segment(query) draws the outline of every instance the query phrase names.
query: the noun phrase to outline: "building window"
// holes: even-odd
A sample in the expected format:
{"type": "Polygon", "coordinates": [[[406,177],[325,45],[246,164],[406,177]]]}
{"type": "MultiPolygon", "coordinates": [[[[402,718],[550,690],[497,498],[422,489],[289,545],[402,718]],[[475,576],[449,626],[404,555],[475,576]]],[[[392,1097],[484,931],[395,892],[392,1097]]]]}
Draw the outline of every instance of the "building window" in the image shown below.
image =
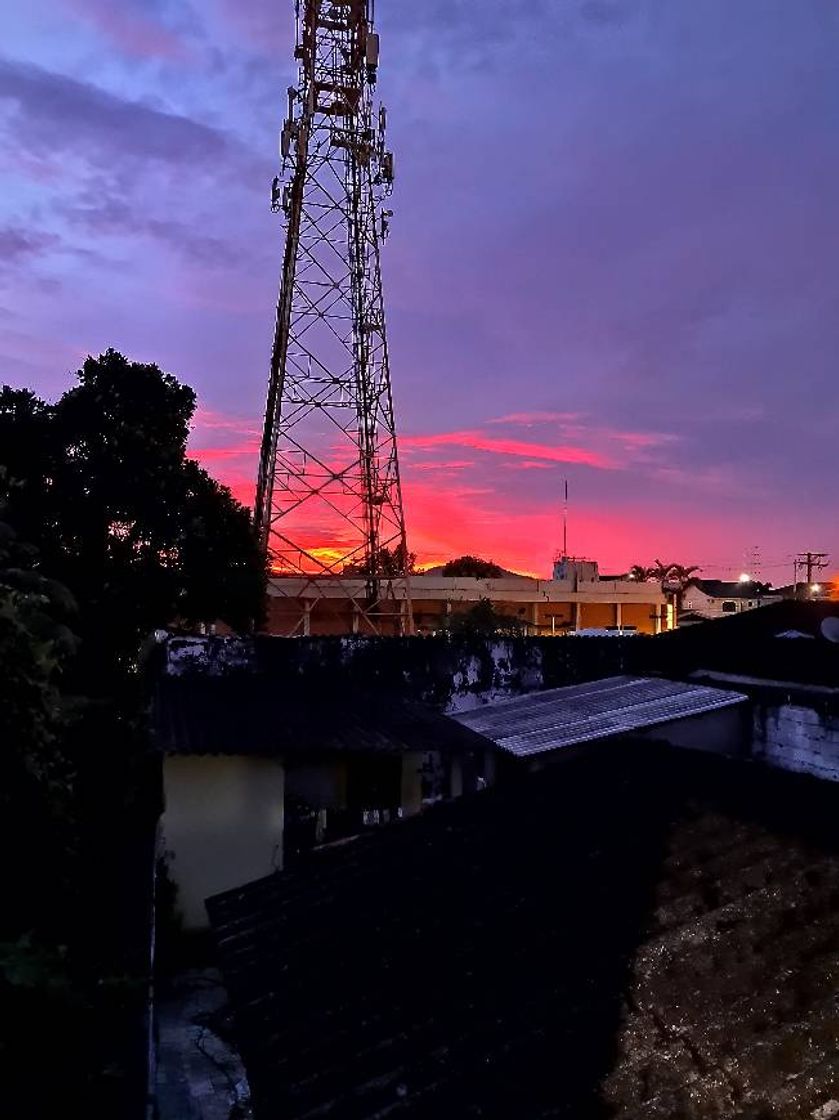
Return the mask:
{"type": "Polygon", "coordinates": [[[721,608],[723,612],[727,613],[731,613],[736,612],[737,608],[735,601],[723,601],[721,608]]]}

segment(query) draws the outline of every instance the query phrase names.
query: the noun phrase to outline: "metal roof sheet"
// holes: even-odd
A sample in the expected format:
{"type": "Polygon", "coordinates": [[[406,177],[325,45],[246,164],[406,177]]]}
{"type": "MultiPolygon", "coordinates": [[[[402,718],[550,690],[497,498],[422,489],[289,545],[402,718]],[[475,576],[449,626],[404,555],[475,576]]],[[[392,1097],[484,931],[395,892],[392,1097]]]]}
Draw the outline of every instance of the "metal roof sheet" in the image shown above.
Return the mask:
{"type": "Polygon", "coordinates": [[[691,683],[641,677],[617,676],[581,685],[553,689],[501,701],[452,716],[463,726],[484,736],[514,755],[525,757],[584,742],[640,730],[744,703],[748,698],[741,694],[691,683]]]}

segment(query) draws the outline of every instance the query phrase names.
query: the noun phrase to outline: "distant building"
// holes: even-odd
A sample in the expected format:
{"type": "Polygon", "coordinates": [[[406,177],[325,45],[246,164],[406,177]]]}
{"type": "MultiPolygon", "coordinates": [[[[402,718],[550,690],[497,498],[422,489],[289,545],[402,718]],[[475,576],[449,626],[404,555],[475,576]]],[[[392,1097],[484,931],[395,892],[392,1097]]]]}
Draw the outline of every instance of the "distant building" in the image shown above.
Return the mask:
{"type": "MultiPolygon", "coordinates": [[[[498,612],[519,621],[526,636],[557,636],[585,629],[613,628],[652,636],[674,627],[672,603],[659,584],[634,581],[626,578],[601,579],[596,561],[558,560],[551,581],[511,574],[495,579],[468,577],[446,577],[432,571],[411,576],[410,585],[415,630],[420,636],[440,632],[453,614],[467,611],[483,598],[489,600],[498,612]]],[[[364,581],[335,578],[333,595],[327,581],[319,580],[317,587],[300,577],[276,577],[269,581],[269,602],[266,629],[271,634],[296,636],[364,633],[366,624],[362,613],[354,608],[346,590],[362,595],[364,581]]],[[[407,626],[407,612],[402,613],[402,628],[407,626]]]]}
{"type": "Polygon", "coordinates": [[[783,595],[763,584],[753,581],[738,581],[734,582],[708,579],[693,579],[688,584],[683,594],[681,608],[681,622],[686,623],[706,619],[713,619],[750,610],[780,601],[783,595]]]}

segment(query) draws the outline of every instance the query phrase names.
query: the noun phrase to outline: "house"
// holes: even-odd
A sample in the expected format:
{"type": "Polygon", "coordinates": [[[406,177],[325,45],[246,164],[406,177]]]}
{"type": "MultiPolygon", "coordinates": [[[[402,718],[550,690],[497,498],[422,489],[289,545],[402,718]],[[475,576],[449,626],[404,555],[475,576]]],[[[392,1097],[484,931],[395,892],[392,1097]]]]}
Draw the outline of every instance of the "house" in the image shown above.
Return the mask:
{"type": "Polygon", "coordinates": [[[206,926],[205,897],[290,864],[304,851],[421,811],[425,806],[493,782],[495,751],[486,740],[414,699],[335,685],[325,692],[315,677],[281,677],[255,662],[216,664],[204,657],[211,644],[195,640],[166,639],[155,686],[152,719],[153,742],[162,759],[163,810],[160,844],[177,891],[177,908],[187,929],[206,926]]]}
{"type": "Polygon", "coordinates": [[[297,868],[230,891],[207,903],[233,1012],[233,1036],[246,1065],[255,1120],[328,1117],[332,1120],[429,1120],[436,1117],[544,1118],[638,1120],[702,1120],[709,1116],[835,1117],[836,984],[839,979],[839,786],[705,754],[626,742],[602,745],[515,781],[473,794],[335,849],[316,852],[297,868]]]}
{"type": "Polygon", "coordinates": [[[763,606],[780,601],[782,595],[753,580],[744,580],[735,582],[706,579],[692,579],[687,585],[682,596],[681,611],[681,621],[690,622],[699,619],[713,619],[763,606]]]}

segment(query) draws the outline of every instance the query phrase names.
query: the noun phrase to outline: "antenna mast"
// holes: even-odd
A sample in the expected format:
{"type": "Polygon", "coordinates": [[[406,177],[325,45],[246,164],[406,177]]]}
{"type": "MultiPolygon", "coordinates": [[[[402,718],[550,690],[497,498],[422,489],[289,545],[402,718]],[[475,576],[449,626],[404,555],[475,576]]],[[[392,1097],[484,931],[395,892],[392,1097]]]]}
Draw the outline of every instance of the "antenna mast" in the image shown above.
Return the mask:
{"type": "Polygon", "coordinates": [[[563,518],[563,546],[562,553],[563,557],[568,557],[567,533],[568,525],[568,480],[564,479],[564,495],[563,518]]]}
{"type": "Polygon", "coordinates": [[[288,90],[288,112],[280,137],[282,172],[272,184],[272,209],[285,215],[285,243],[255,504],[255,521],[274,576],[276,590],[298,600],[349,602],[364,633],[413,632],[407,549],[390,378],[379,248],[386,238],[392,212],[386,206],[394,180],[394,155],[386,148],[386,112],[382,106],[375,113],[373,95],[379,60],[379,37],[374,28],[374,0],[296,0],[298,84],[288,90]]]}

